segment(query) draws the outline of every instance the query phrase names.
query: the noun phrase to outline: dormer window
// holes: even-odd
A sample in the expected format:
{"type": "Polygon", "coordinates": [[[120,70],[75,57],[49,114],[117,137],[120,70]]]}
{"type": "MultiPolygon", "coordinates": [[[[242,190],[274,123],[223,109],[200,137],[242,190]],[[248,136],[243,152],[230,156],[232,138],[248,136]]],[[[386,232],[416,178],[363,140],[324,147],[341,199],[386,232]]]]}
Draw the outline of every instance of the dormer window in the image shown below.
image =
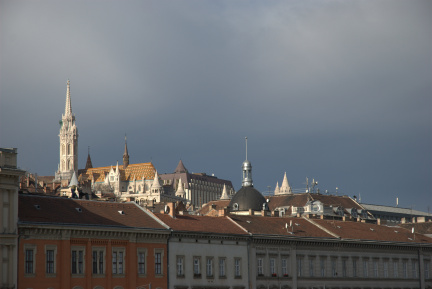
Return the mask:
{"type": "Polygon", "coordinates": [[[238,209],[239,211],[239,207],[238,203],[234,203],[233,208],[233,210],[237,211],[238,209]]]}

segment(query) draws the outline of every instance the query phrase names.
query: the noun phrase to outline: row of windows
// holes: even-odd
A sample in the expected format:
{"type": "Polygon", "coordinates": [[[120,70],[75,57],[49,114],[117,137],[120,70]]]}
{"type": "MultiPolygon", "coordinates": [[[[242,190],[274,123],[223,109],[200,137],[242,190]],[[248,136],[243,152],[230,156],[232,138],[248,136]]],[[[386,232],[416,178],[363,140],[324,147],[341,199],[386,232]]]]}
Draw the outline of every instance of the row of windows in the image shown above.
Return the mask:
{"type": "MultiPolygon", "coordinates": [[[[321,257],[317,258],[313,257],[299,257],[296,262],[297,276],[320,277],[360,277],[367,278],[371,277],[376,278],[418,278],[419,272],[419,267],[418,260],[414,259],[410,260],[405,259],[401,260],[397,259],[387,260],[389,259],[367,258],[344,258],[340,259],[336,257],[321,257]]],[[[271,256],[268,260],[268,270],[265,271],[264,257],[257,257],[257,276],[264,276],[266,272],[271,276],[275,277],[279,274],[288,278],[288,257],[283,257],[280,259],[271,256]],[[280,264],[280,270],[276,267],[280,264]]],[[[427,280],[430,275],[430,260],[424,261],[424,275],[427,280]]]]}
{"type": "MultiPolygon", "coordinates": [[[[205,276],[208,278],[214,278],[217,276],[222,279],[227,278],[227,258],[225,257],[213,258],[215,257],[205,257],[205,276]],[[215,265],[215,259],[217,263],[215,265]]],[[[194,278],[201,278],[202,274],[202,261],[200,256],[194,256],[192,262],[192,270],[194,278]]],[[[177,278],[185,278],[185,256],[177,256],[176,260],[177,278]]],[[[242,262],[241,258],[234,257],[234,266],[233,270],[234,278],[242,278],[241,270],[242,266],[242,262]]]]}
{"type": "MultiPolygon", "coordinates": [[[[124,275],[126,270],[125,265],[125,261],[126,249],[123,247],[116,247],[112,249],[111,256],[111,268],[107,268],[106,257],[106,247],[93,247],[91,253],[91,271],[93,275],[105,275],[107,269],[111,269],[112,275],[124,275]]],[[[86,270],[85,266],[86,262],[86,252],[85,247],[72,247],[71,252],[71,275],[84,275],[86,270]]],[[[35,258],[37,251],[36,246],[26,244],[24,253],[25,263],[24,273],[28,276],[32,276],[35,272],[35,267],[36,265],[35,258]]],[[[57,248],[53,245],[47,245],[45,248],[45,274],[56,274],[56,262],[57,248]]],[[[137,251],[137,270],[139,275],[147,275],[147,249],[143,248],[139,248],[137,251]]],[[[163,275],[163,261],[164,249],[155,249],[153,254],[154,260],[154,275],[163,275]]]]}

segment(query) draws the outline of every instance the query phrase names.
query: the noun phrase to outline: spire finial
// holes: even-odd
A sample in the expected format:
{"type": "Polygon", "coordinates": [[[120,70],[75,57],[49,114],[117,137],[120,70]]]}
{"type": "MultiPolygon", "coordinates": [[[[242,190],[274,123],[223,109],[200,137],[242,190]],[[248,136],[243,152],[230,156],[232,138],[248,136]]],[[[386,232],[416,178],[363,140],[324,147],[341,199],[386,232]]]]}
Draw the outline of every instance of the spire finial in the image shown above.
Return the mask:
{"type": "Polygon", "coordinates": [[[246,151],[246,161],[248,159],[247,156],[247,137],[245,137],[246,151]]]}
{"type": "Polygon", "coordinates": [[[123,156],[123,168],[126,169],[126,168],[129,164],[129,157],[127,145],[127,137],[125,132],[125,148],[123,156]]]}
{"type": "Polygon", "coordinates": [[[68,78],[67,83],[67,87],[66,98],[65,111],[65,115],[71,115],[72,113],[71,99],[70,94],[70,82],[68,78]]]}

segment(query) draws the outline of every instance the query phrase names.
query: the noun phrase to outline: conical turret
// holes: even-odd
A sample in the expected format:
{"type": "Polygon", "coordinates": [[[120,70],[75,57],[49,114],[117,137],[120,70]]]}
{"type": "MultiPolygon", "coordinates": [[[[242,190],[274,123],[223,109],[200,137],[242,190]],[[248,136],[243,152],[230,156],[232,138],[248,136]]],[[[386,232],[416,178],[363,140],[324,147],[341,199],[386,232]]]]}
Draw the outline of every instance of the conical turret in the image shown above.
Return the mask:
{"type": "Polygon", "coordinates": [[[285,172],[283,181],[280,188],[280,194],[292,194],[292,192],[291,187],[290,187],[287,179],[286,172],[285,172]]]}
{"type": "Polygon", "coordinates": [[[226,185],[224,183],[222,194],[220,198],[220,200],[228,200],[229,198],[228,194],[227,193],[226,185]]]}

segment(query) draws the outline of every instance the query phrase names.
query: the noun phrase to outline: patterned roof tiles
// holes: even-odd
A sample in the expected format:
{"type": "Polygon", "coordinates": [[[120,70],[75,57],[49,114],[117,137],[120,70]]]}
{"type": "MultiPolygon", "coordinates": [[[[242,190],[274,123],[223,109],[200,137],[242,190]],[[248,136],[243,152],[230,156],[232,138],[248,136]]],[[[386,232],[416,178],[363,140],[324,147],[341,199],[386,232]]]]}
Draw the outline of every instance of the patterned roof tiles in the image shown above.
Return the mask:
{"type": "MultiPolygon", "coordinates": [[[[131,164],[125,169],[119,166],[120,174],[121,181],[127,181],[140,180],[144,178],[147,179],[153,179],[155,174],[156,169],[151,162],[146,163],[131,164]]],[[[88,179],[92,180],[92,174],[94,178],[94,182],[105,182],[105,175],[110,172],[111,168],[115,168],[112,166],[108,166],[104,167],[90,168],[83,172],[83,180],[88,179]]]]}

